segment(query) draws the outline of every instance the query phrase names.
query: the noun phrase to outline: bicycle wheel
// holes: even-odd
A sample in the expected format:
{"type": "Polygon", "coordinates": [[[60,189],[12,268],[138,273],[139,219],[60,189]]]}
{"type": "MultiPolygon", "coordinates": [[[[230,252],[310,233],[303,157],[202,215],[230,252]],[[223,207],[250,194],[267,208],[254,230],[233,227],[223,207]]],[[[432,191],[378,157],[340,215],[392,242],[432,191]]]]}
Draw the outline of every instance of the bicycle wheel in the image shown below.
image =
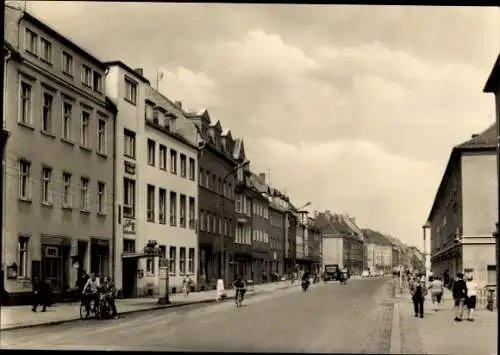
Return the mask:
{"type": "Polygon", "coordinates": [[[83,320],[88,318],[89,317],[89,313],[86,306],[84,302],[81,302],[80,307],[80,319],[82,319],[83,320]]]}

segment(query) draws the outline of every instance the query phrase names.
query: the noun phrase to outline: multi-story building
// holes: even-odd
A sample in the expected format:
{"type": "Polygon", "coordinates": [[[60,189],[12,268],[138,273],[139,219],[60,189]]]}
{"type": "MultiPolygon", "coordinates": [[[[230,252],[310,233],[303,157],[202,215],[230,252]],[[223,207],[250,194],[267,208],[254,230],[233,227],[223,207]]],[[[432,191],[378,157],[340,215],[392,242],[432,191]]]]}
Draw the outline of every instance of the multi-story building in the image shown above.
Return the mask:
{"type": "Polygon", "coordinates": [[[285,229],[286,225],[286,216],[287,204],[284,200],[280,198],[282,195],[277,189],[271,189],[269,196],[268,194],[269,206],[269,235],[272,258],[272,263],[271,272],[280,275],[280,276],[284,274],[284,244],[286,233],[285,229]]]}
{"type": "Polygon", "coordinates": [[[204,110],[197,113],[186,113],[186,115],[196,126],[202,146],[199,158],[199,192],[198,196],[199,218],[199,283],[205,287],[213,287],[218,277],[223,276],[226,284],[230,284],[234,275],[234,261],[229,258],[233,256],[231,251],[234,244],[235,226],[235,215],[234,192],[238,162],[234,157],[242,154],[236,150],[240,149],[228,130],[224,132],[219,121],[211,123],[209,113],[204,110]]]}
{"type": "Polygon", "coordinates": [[[351,217],[338,214],[334,214],[329,211],[322,213],[317,213],[315,220],[316,227],[321,230],[322,238],[322,270],[327,265],[336,265],[342,268],[347,268],[354,274],[361,273],[363,266],[363,259],[364,255],[363,248],[363,239],[355,229],[350,225],[355,224],[351,217]]]}
{"type": "Polygon", "coordinates": [[[269,202],[265,195],[269,192],[265,180],[265,174],[256,175],[251,172],[249,176],[250,189],[253,193],[252,202],[252,238],[253,280],[257,283],[268,280],[271,272],[271,267],[274,254],[272,256],[269,235],[269,202]]]}
{"type": "Polygon", "coordinates": [[[391,272],[393,265],[392,256],[393,258],[393,245],[382,233],[368,229],[362,229],[365,237],[365,268],[374,273],[377,272],[382,272],[386,273],[391,272]]]}
{"type": "Polygon", "coordinates": [[[183,132],[177,128],[179,121],[187,121],[180,107],[151,86],[146,86],[145,124],[145,138],[142,142],[147,150],[147,161],[143,163],[145,171],[146,185],[141,188],[146,197],[146,223],[144,227],[144,235],[146,240],[151,240],[159,246],[160,255],[146,258],[144,267],[145,275],[144,280],[153,287],[156,292],[159,284],[159,271],[160,259],[164,259],[168,262],[169,278],[169,285],[172,291],[181,290],[183,277],[189,274],[195,287],[197,276],[198,242],[196,229],[198,190],[197,174],[198,170],[198,147],[195,143],[194,131],[183,132]]]}
{"type": "Polygon", "coordinates": [[[106,92],[117,105],[119,116],[116,123],[115,186],[115,203],[118,216],[115,220],[115,238],[114,277],[117,289],[121,291],[123,297],[135,297],[141,295],[146,286],[144,282],[145,257],[144,250],[147,243],[147,238],[145,233],[146,217],[146,174],[145,170],[147,159],[146,138],[146,129],[144,115],[145,109],[146,89],[149,85],[148,79],[143,76],[140,70],[134,70],[121,61],[106,62],[108,70],[106,77],[106,92]]]}
{"type": "Polygon", "coordinates": [[[307,236],[308,212],[306,211],[298,211],[296,214],[297,218],[296,233],[296,252],[295,256],[297,265],[300,270],[309,270],[308,250],[307,246],[308,246],[307,236]]]}
{"type": "Polygon", "coordinates": [[[295,272],[297,267],[297,260],[296,256],[297,244],[296,245],[297,237],[297,230],[298,222],[297,209],[292,204],[287,196],[283,197],[283,199],[287,204],[286,216],[285,223],[284,252],[285,272],[288,274],[295,272]]]}
{"type": "Polygon", "coordinates": [[[309,270],[314,273],[317,273],[321,271],[320,265],[321,259],[321,234],[320,230],[316,227],[314,219],[308,216],[308,221],[306,231],[307,239],[308,259],[310,263],[309,270]]]}
{"type": "Polygon", "coordinates": [[[433,274],[442,275],[447,269],[452,277],[458,272],[472,273],[477,281],[484,285],[496,283],[495,239],[492,235],[497,221],[497,198],[496,131],[496,125],[494,124],[480,134],[473,135],[471,139],[454,147],[449,160],[428,217],[431,233],[431,261],[433,274]]]}
{"type": "Polygon", "coordinates": [[[6,146],[5,181],[4,189],[6,206],[3,220],[5,277],[4,286],[11,303],[23,302],[22,296],[31,294],[33,280],[39,278],[50,280],[55,293],[61,293],[75,284],[79,271],[93,272],[102,277],[110,273],[112,265],[113,214],[114,132],[116,108],[104,94],[106,65],[70,40],[27,12],[5,5],[5,40],[11,49],[5,62],[4,101],[10,103],[4,111],[5,127],[10,136],[6,146]]]}

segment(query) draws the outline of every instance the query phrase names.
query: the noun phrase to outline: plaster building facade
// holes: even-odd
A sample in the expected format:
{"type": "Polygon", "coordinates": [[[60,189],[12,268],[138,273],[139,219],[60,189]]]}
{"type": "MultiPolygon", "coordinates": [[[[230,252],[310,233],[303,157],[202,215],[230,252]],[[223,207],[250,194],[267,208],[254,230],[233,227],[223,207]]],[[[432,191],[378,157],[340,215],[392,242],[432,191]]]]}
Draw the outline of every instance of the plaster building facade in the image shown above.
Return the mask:
{"type": "Polygon", "coordinates": [[[34,279],[41,278],[50,280],[55,293],[61,295],[76,283],[79,269],[94,272],[102,277],[111,273],[113,250],[113,182],[114,131],[116,108],[104,95],[106,65],[87,51],[27,12],[5,5],[5,42],[9,43],[10,51],[4,61],[5,74],[4,89],[4,102],[9,103],[4,110],[5,128],[10,136],[6,146],[5,161],[4,202],[7,207],[3,216],[3,261],[5,265],[4,286],[9,303],[28,303],[34,279]]]}
{"type": "Polygon", "coordinates": [[[199,158],[199,192],[198,196],[199,218],[199,237],[198,241],[199,255],[199,283],[205,287],[213,288],[219,276],[223,275],[226,283],[231,283],[234,275],[234,263],[231,250],[235,239],[235,214],[234,191],[238,163],[234,156],[239,156],[240,152],[235,150],[240,149],[233,138],[230,131],[224,131],[219,121],[212,124],[207,110],[196,113],[186,113],[187,116],[196,126],[202,147],[199,158]]]}
{"type": "Polygon", "coordinates": [[[458,272],[472,273],[481,285],[496,284],[495,240],[493,236],[498,211],[497,204],[496,137],[496,125],[494,124],[481,133],[473,135],[468,141],[454,147],[449,160],[428,217],[431,234],[431,267],[434,274],[442,275],[447,269],[452,277],[458,272]]]}
{"type": "Polygon", "coordinates": [[[365,269],[368,269],[372,273],[377,273],[382,272],[386,274],[391,272],[393,265],[393,245],[384,235],[379,232],[368,229],[363,230],[365,237],[365,269]]]}

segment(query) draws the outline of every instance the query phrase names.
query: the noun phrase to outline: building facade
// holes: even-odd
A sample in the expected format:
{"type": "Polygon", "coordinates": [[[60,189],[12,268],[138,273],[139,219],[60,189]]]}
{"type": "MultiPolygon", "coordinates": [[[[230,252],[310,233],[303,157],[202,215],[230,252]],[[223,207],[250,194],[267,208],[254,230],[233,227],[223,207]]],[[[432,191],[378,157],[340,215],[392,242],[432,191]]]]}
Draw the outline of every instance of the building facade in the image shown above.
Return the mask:
{"type": "Polygon", "coordinates": [[[284,254],[285,272],[288,274],[292,273],[296,271],[297,262],[296,255],[296,245],[297,231],[298,219],[296,214],[297,210],[290,202],[288,197],[285,198],[289,206],[286,212],[285,221],[285,225],[284,250],[284,254]]]}
{"type": "Polygon", "coordinates": [[[198,204],[198,148],[195,144],[196,136],[189,136],[178,128],[178,121],[187,121],[180,107],[151,86],[146,86],[145,122],[145,138],[143,142],[147,151],[147,161],[142,163],[145,174],[145,185],[141,187],[142,193],[146,195],[146,222],[144,228],[144,239],[159,247],[160,255],[144,258],[141,267],[144,271],[144,278],[146,293],[157,293],[160,282],[159,268],[162,258],[168,266],[170,292],[181,291],[183,278],[189,275],[195,287],[197,280],[198,241],[196,227],[198,204]]]}
{"type": "Polygon", "coordinates": [[[363,230],[365,237],[365,269],[367,269],[373,273],[381,273],[379,272],[387,273],[391,272],[393,265],[393,246],[391,242],[385,238],[385,236],[378,232],[368,229],[363,230]]]}
{"type": "Polygon", "coordinates": [[[321,272],[321,235],[320,230],[316,227],[314,219],[308,216],[308,222],[306,230],[307,236],[308,246],[307,244],[308,252],[308,258],[310,262],[310,271],[315,274],[321,272]]]}
{"type": "Polygon", "coordinates": [[[285,235],[285,228],[286,208],[282,202],[284,202],[272,197],[279,194],[274,190],[271,193],[269,200],[269,235],[272,258],[271,272],[282,276],[284,273],[284,255],[283,250],[285,235]]]}
{"type": "Polygon", "coordinates": [[[110,274],[112,266],[113,246],[113,182],[114,131],[116,108],[104,95],[106,65],[105,64],[27,12],[5,5],[5,40],[14,49],[5,63],[4,100],[10,103],[4,112],[5,127],[10,136],[6,146],[4,191],[6,208],[3,218],[5,278],[4,285],[9,303],[25,302],[24,296],[32,292],[32,282],[38,278],[49,279],[56,294],[63,293],[75,284],[80,270],[84,269],[102,276],[110,274]]]}
{"type": "Polygon", "coordinates": [[[497,217],[497,184],[496,161],[496,125],[494,124],[480,134],[473,135],[471,139],[454,147],[428,217],[431,234],[431,267],[434,274],[441,275],[447,270],[452,277],[458,272],[472,273],[477,281],[483,285],[496,283],[495,241],[493,234],[497,217]]]}
{"type": "Polygon", "coordinates": [[[230,259],[232,255],[231,251],[234,244],[235,230],[235,214],[234,191],[237,162],[233,157],[236,145],[229,131],[223,132],[220,122],[211,123],[208,112],[204,109],[202,112],[187,114],[188,118],[196,125],[202,146],[199,158],[199,191],[198,195],[199,221],[198,245],[199,249],[199,283],[205,287],[213,287],[218,277],[223,276],[227,285],[231,283],[234,275],[234,261],[230,259]]]}

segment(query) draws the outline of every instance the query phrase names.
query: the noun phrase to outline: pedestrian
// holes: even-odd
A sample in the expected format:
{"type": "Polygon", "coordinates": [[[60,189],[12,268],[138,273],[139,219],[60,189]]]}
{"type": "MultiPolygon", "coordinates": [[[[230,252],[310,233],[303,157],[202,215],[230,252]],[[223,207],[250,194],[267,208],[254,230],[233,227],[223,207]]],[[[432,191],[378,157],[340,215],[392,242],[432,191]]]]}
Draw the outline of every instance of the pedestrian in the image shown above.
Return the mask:
{"type": "Polygon", "coordinates": [[[430,286],[432,301],[433,307],[434,305],[434,310],[436,311],[440,308],[443,292],[443,284],[439,277],[437,276],[435,277],[431,277],[430,282],[430,286]]]}
{"type": "Polygon", "coordinates": [[[46,309],[49,305],[50,307],[52,290],[47,280],[35,279],[33,287],[33,304],[32,311],[36,313],[38,305],[42,306],[42,312],[46,312],[46,309]]]}
{"type": "Polygon", "coordinates": [[[83,290],[87,282],[90,277],[84,269],[83,268],[81,272],[79,275],[77,282],[77,286],[80,293],[81,294],[83,294],[83,290]]]}
{"type": "Polygon", "coordinates": [[[445,287],[450,288],[450,280],[449,271],[450,270],[446,269],[443,274],[443,279],[444,285],[445,287]]]}
{"type": "Polygon", "coordinates": [[[417,278],[412,284],[410,290],[411,295],[414,308],[414,316],[417,317],[424,318],[424,303],[426,292],[425,282],[422,281],[422,278],[417,278]]]}
{"type": "Polygon", "coordinates": [[[186,274],[183,280],[183,284],[184,294],[186,296],[190,295],[189,294],[192,281],[190,278],[190,276],[186,274]]]}
{"type": "Polygon", "coordinates": [[[223,297],[224,291],[224,281],[222,278],[222,276],[219,276],[216,283],[216,302],[218,303],[221,298],[223,297]]]}
{"type": "Polygon", "coordinates": [[[467,298],[467,288],[466,283],[463,278],[464,274],[459,272],[455,281],[453,284],[452,292],[454,300],[455,316],[454,320],[458,322],[462,321],[463,317],[464,305],[467,298]]]}
{"type": "Polygon", "coordinates": [[[466,285],[467,291],[467,297],[466,304],[468,312],[467,313],[467,320],[469,321],[473,321],[473,314],[475,310],[476,306],[476,300],[477,294],[479,287],[478,283],[474,280],[472,275],[470,275],[467,279],[466,285]]]}

